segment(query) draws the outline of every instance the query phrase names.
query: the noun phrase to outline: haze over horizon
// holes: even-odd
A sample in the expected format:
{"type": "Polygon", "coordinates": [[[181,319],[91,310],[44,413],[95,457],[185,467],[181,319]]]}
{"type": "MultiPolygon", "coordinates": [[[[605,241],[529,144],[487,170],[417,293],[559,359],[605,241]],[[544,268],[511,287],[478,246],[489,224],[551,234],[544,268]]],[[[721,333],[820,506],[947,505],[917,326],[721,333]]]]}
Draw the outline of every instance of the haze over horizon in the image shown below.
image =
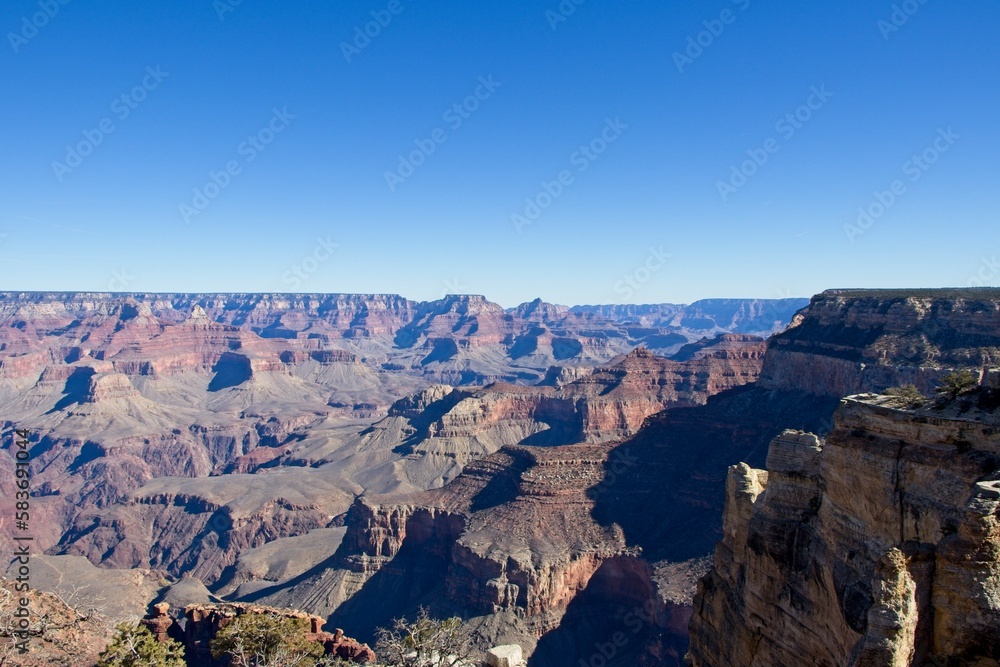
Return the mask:
{"type": "Polygon", "coordinates": [[[392,293],[428,301],[449,293],[477,293],[508,308],[537,297],[559,304],[688,303],[705,298],[804,298],[829,288],[1000,285],[997,176],[1000,6],[973,3],[887,2],[781,8],[752,0],[720,0],[707,6],[675,7],[644,1],[615,7],[591,1],[492,2],[448,8],[406,0],[332,4],[307,0],[291,9],[248,0],[204,0],[184,6],[13,0],[0,9],[4,42],[0,80],[7,91],[0,172],[0,290],[56,291],[392,293]]]}

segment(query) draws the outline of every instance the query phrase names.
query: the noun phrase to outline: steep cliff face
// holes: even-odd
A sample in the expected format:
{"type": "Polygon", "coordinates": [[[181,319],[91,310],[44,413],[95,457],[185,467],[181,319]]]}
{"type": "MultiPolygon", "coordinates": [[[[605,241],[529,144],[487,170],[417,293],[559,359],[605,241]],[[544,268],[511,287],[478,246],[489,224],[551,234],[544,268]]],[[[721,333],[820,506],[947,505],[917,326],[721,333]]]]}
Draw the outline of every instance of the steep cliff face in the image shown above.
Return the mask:
{"type": "Polygon", "coordinates": [[[825,440],[800,432],[787,432],[772,441],[765,473],[742,464],[731,468],[727,484],[723,539],[718,545],[713,569],[701,582],[690,627],[692,664],[696,667],[769,665],[778,666],[811,665],[848,666],[996,665],[1000,655],[1000,420],[996,396],[984,391],[978,407],[969,398],[955,409],[900,410],[890,398],[867,395],[846,399],[836,413],[836,427],[825,440]]]}
{"type": "Polygon", "coordinates": [[[839,397],[867,391],[878,391],[892,385],[914,384],[925,393],[932,392],[939,379],[952,368],[988,369],[1000,366],[1000,289],[970,290],[830,290],[814,297],[808,309],[798,314],[786,331],[771,339],[761,379],[761,386],[839,397]]]}
{"type": "Polygon", "coordinates": [[[329,613],[332,624],[349,624],[366,640],[374,629],[403,614],[412,614],[418,604],[430,605],[437,614],[458,613],[469,620],[483,646],[513,640],[536,652],[531,664],[554,667],[590,657],[593,643],[605,642],[628,627],[629,649],[616,648],[618,664],[627,664],[651,646],[678,656],[683,649],[682,629],[687,617],[685,607],[667,600],[654,584],[652,570],[636,549],[627,546],[621,527],[597,523],[591,514],[594,503],[587,490],[605,480],[610,444],[548,448],[506,447],[491,456],[470,463],[460,477],[444,488],[403,498],[359,498],[348,513],[345,538],[328,564],[284,586],[277,586],[247,598],[278,606],[304,603],[320,613],[329,613]]]}

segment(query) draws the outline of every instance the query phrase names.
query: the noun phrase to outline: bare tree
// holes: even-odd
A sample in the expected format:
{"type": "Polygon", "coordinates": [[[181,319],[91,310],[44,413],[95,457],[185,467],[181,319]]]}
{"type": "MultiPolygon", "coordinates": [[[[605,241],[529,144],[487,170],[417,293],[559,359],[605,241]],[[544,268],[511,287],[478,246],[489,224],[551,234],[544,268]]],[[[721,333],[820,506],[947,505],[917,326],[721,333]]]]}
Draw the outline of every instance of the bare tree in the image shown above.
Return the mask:
{"type": "Polygon", "coordinates": [[[54,596],[66,606],[38,603],[47,594],[35,592],[17,594],[12,589],[13,583],[4,579],[0,585],[0,667],[9,667],[23,663],[23,658],[16,644],[26,638],[41,638],[41,645],[71,654],[79,649],[75,639],[82,635],[104,636],[109,628],[96,610],[80,608],[67,602],[63,596],[54,596]],[[29,595],[34,613],[22,618],[15,616],[19,599],[29,595]]]}
{"type": "Polygon", "coordinates": [[[427,609],[421,607],[415,620],[411,622],[404,618],[395,620],[392,629],[379,629],[376,653],[387,667],[457,667],[461,665],[472,664],[471,658],[473,651],[462,631],[462,620],[457,617],[441,620],[432,619],[427,609]]]}

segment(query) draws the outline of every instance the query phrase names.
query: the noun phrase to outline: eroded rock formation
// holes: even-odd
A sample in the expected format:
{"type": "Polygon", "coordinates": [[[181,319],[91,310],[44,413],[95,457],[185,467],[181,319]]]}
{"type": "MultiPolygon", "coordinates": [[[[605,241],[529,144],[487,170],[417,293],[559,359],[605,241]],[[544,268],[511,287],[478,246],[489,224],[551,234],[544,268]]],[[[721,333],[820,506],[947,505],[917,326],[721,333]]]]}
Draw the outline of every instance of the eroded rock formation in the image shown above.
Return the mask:
{"type": "Polygon", "coordinates": [[[328,567],[286,587],[263,591],[260,600],[278,606],[289,600],[303,600],[310,608],[331,613],[332,623],[349,622],[362,636],[404,614],[413,614],[416,605],[429,603],[442,615],[456,613],[479,619],[479,643],[486,647],[514,639],[535,650],[553,665],[575,654],[589,658],[590,644],[609,640],[617,630],[624,632],[627,614],[645,619],[628,629],[629,637],[638,637],[621,658],[635,657],[654,644],[677,654],[684,641],[674,633],[688,620],[684,606],[672,603],[657,591],[652,571],[637,549],[627,544],[620,526],[599,524],[591,514],[595,503],[587,492],[604,479],[611,445],[582,445],[549,448],[507,447],[486,458],[471,462],[455,481],[443,488],[406,498],[359,498],[347,515],[347,533],[328,567]]]}
{"type": "MultiPolygon", "coordinates": [[[[626,617],[651,599],[657,607],[639,627],[652,630],[639,642],[629,636],[629,655],[617,653],[607,664],[681,664],[690,605],[703,562],[722,535],[727,468],[739,460],[762,468],[772,440],[787,428],[826,434],[831,430],[842,379],[837,373],[826,373],[831,351],[821,344],[806,350],[807,332],[818,327],[807,308],[795,327],[770,339],[761,381],[720,391],[701,405],[677,406],[646,418],[643,428],[618,442],[591,445],[604,452],[601,465],[581,455],[585,444],[559,448],[509,447],[467,466],[464,474],[441,490],[399,498],[357,500],[347,518],[347,535],[340,549],[309,581],[271,588],[264,596],[273,603],[304,600],[313,608],[331,610],[335,618],[367,613],[373,599],[401,602],[389,615],[406,612],[405,600],[432,599],[481,620],[471,624],[489,628],[504,627],[531,652],[531,666],[563,665],[568,655],[587,660],[608,645],[587,618],[626,617]],[[541,461],[561,450],[593,462],[565,467],[567,489],[535,495],[531,478],[549,469],[541,461]],[[463,488],[484,490],[484,506],[474,512],[472,501],[442,501],[463,488]],[[628,591],[626,608],[609,608],[607,590],[628,591]],[[783,353],[790,340],[803,347],[802,356],[783,353]],[[576,499],[572,513],[561,503],[576,499]],[[547,541],[551,535],[581,535],[547,541]],[[572,518],[575,533],[562,527],[572,518]],[[537,536],[523,537],[525,530],[538,530],[537,536]],[[581,556],[565,560],[579,548],[581,556]],[[577,519],[585,507],[588,519],[577,519]],[[813,373],[809,355],[816,355],[813,373]]],[[[901,331],[893,341],[921,335],[923,329],[935,327],[940,346],[932,353],[945,358],[985,360],[1000,343],[999,322],[986,318],[974,339],[959,334],[964,320],[936,320],[893,324],[901,331]]],[[[852,293],[845,308],[881,313],[931,300],[924,313],[968,310],[990,312],[1000,293],[974,293],[977,300],[961,301],[947,295],[852,293]]],[[[948,370],[933,366],[933,360],[888,351],[879,363],[879,372],[868,381],[879,390],[906,382],[915,376],[915,363],[940,378],[948,370]]],[[[438,403],[450,393],[443,389],[437,396],[399,406],[400,413],[428,416],[429,432],[470,397],[464,393],[446,406],[438,403]]],[[[703,359],[715,346],[700,343],[682,350],[689,363],[703,359]]],[[[844,295],[831,292],[815,298],[821,320],[828,301],[839,301],[844,295]]],[[[467,421],[451,423],[467,428],[483,418],[484,410],[470,410],[467,421]]],[[[746,342],[727,337],[726,346],[732,353],[746,342]]],[[[549,390],[552,398],[579,380],[549,390]]],[[[876,323],[871,338],[884,335],[883,325],[876,323]]],[[[847,335],[842,346],[861,347],[847,335]]],[[[367,627],[385,622],[371,617],[367,627]]],[[[636,393],[651,393],[649,384],[636,393]]]]}
{"type": "MultiPolygon", "coordinates": [[[[364,664],[375,663],[376,656],[368,646],[346,636],[338,627],[333,634],[322,630],[325,621],[317,616],[296,610],[271,608],[257,605],[234,603],[188,605],[184,611],[186,621],[183,639],[187,664],[191,667],[213,667],[220,662],[212,659],[211,643],[221,629],[238,617],[245,615],[266,615],[281,618],[289,618],[304,622],[304,638],[323,644],[325,653],[352,663],[364,664]]],[[[158,613],[143,622],[158,628],[166,624],[162,614],[158,613]]]]}
{"type": "Polygon", "coordinates": [[[770,665],[866,666],[995,665],[1000,657],[1000,419],[997,396],[982,391],[979,408],[969,397],[957,409],[929,408],[914,411],[895,408],[895,399],[868,395],[846,399],[836,414],[836,427],[824,440],[810,434],[788,431],[771,442],[766,473],[741,464],[729,470],[723,539],[716,549],[714,567],[700,584],[691,625],[691,656],[694,667],[770,665]]]}

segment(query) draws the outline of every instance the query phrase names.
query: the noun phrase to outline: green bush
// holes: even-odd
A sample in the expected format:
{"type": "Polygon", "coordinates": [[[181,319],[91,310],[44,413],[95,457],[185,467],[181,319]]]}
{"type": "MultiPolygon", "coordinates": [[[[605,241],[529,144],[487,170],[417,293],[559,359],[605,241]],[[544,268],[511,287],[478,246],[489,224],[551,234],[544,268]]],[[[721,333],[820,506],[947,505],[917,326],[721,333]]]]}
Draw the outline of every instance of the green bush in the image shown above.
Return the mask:
{"type": "Polygon", "coordinates": [[[883,393],[887,396],[893,397],[900,406],[911,409],[919,407],[927,401],[926,397],[913,385],[905,385],[888,389],[883,393]]]}
{"type": "Polygon", "coordinates": [[[255,614],[249,613],[240,615],[219,631],[211,643],[212,654],[216,659],[228,656],[233,667],[314,667],[324,654],[324,647],[320,643],[308,640],[305,635],[310,630],[307,619],[286,618],[271,614],[255,614]]]}
{"type": "Polygon", "coordinates": [[[98,667],[185,667],[183,644],[171,639],[164,643],[158,643],[152,633],[143,625],[123,623],[117,626],[117,636],[99,658],[98,667]]]}
{"type": "Polygon", "coordinates": [[[951,373],[945,376],[942,380],[942,385],[936,389],[937,393],[945,395],[952,400],[963,394],[967,393],[978,387],[979,383],[979,375],[970,370],[963,370],[951,373]]]}

